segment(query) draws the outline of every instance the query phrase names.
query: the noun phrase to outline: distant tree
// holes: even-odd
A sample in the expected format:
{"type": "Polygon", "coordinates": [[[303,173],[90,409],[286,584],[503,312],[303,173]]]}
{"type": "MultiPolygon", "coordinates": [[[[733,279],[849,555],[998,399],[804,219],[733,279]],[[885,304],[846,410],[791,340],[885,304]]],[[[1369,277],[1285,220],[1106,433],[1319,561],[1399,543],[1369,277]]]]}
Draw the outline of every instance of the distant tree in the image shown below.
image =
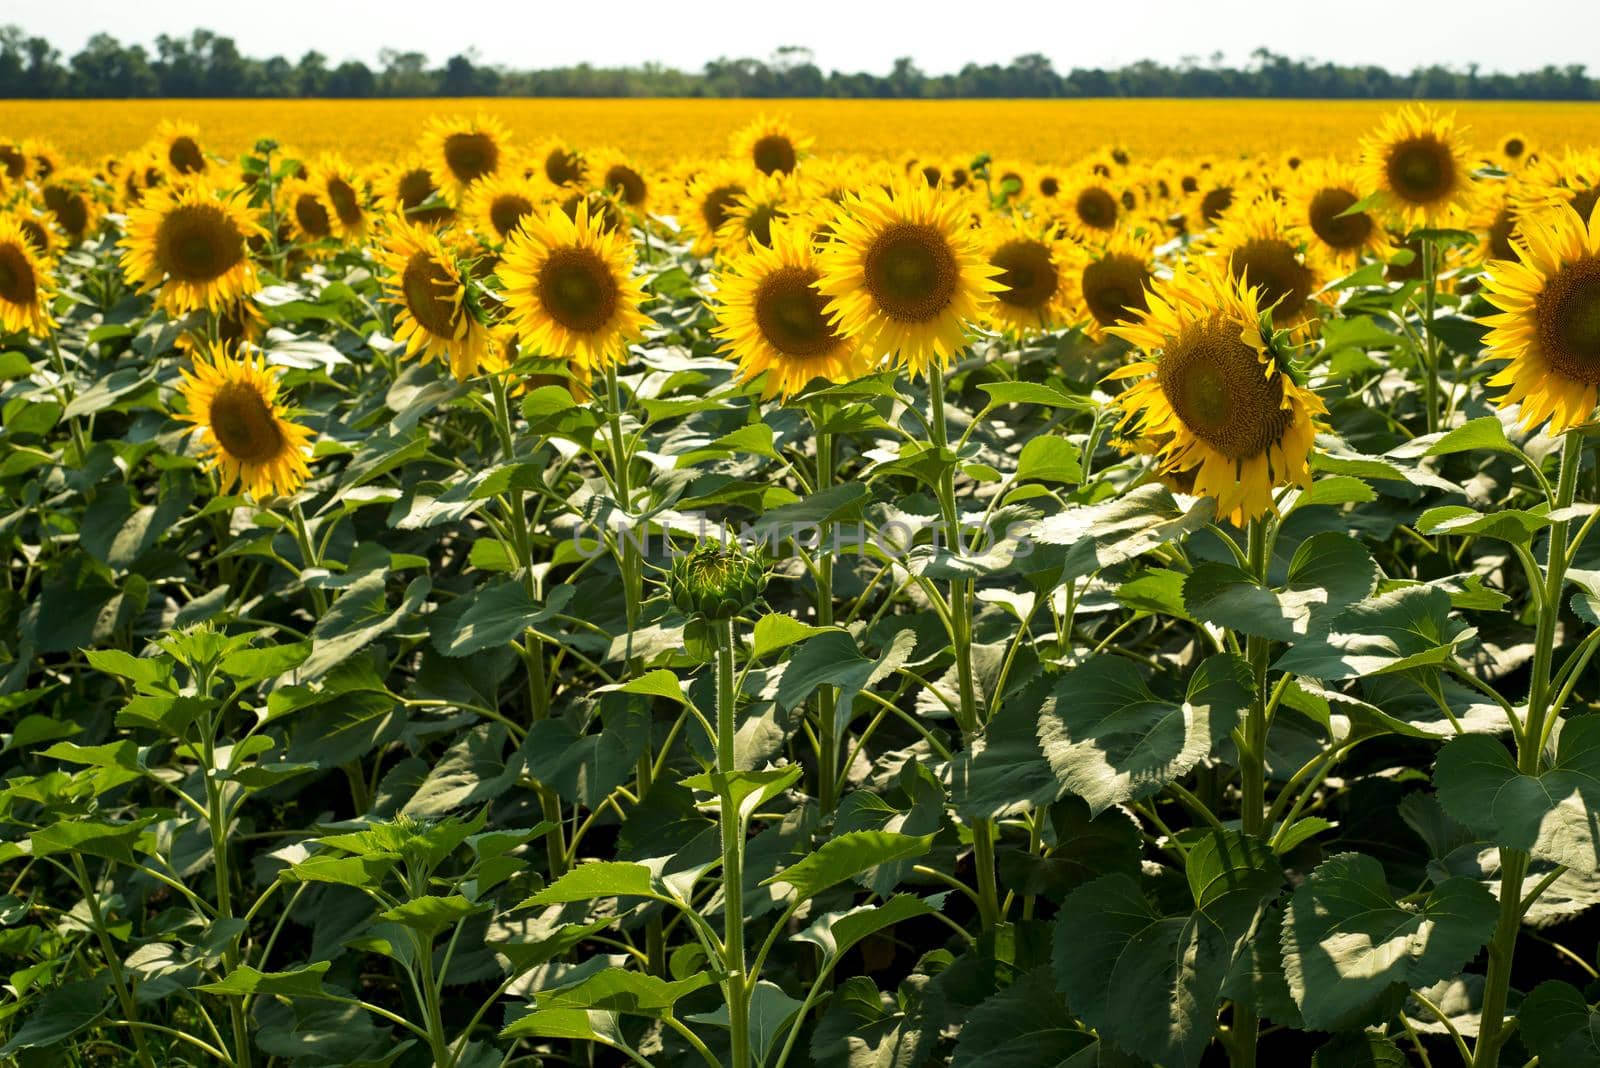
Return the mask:
{"type": "Polygon", "coordinates": [[[297,95],[305,97],[318,97],[326,94],[329,75],[327,68],[327,57],[318,51],[310,50],[301,57],[294,69],[294,88],[297,95]]]}
{"type": "Polygon", "coordinates": [[[358,61],[347,61],[331,72],[326,79],[326,95],[335,98],[362,98],[371,97],[377,94],[377,78],[366,65],[358,61]]]}
{"type": "Polygon", "coordinates": [[[156,91],[157,81],[142,47],[136,46],[126,48],[112,36],[103,33],[92,36],[83,49],[69,60],[72,71],[72,92],[74,96],[94,98],[124,98],[150,96],[156,91]]]}

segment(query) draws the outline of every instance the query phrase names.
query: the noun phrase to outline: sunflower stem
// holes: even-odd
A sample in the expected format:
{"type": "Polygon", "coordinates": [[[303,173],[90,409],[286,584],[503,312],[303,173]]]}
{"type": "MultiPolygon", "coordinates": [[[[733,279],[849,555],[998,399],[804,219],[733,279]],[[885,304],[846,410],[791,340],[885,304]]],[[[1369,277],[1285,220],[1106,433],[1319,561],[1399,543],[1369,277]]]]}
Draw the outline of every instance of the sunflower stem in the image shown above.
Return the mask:
{"type": "MultiPolygon", "coordinates": [[[[818,691],[818,743],[819,757],[818,788],[819,810],[825,820],[837,803],[840,741],[835,720],[837,692],[833,686],[823,685],[818,691]]],[[[831,525],[825,522],[820,526],[817,568],[817,625],[825,627],[833,626],[833,555],[828,543],[831,525]]],[[[813,410],[812,417],[817,453],[814,487],[819,494],[832,484],[834,469],[833,437],[828,431],[820,429],[821,413],[813,410]]]]}
{"type": "Polygon", "coordinates": [[[1424,286],[1423,326],[1425,375],[1424,382],[1426,431],[1432,434],[1440,429],[1440,350],[1434,324],[1437,293],[1436,250],[1434,240],[1428,236],[1420,239],[1424,286]]]}
{"type": "MultiPolygon", "coordinates": [[[[290,510],[291,530],[302,557],[304,569],[321,568],[321,560],[310,535],[298,496],[291,501],[290,510]]],[[[321,587],[313,585],[301,578],[311,596],[318,622],[327,611],[326,597],[321,587]]]]}
{"type": "MultiPolygon", "coordinates": [[[[74,873],[84,893],[94,932],[104,955],[116,995],[126,1020],[137,1025],[139,1016],[135,1001],[125,978],[122,964],[107,930],[96,887],[89,875],[81,852],[74,850],[70,855],[74,873]]],[[[138,1060],[142,1068],[155,1068],[155,1064],[145,1043],[142,1031],[135,1026],[130,1028],[138,1060]]]]}
{"type": "MultiPolygon", "coordinates": [[[[1552,521],[1536,634],[1525,723],[1517,739],[1517,763],[1520,774],[1539,776],[1545,739],[1561,709],[1551,700],[1551,676],[1555,638],[1566,571],[1569,564],[1568,541],[1570,519],[1552,521]]],[[[1516,944],[1525,911],[1533,903],[1523,901],[1523,885],[1530,859],[1526,850],[1500,848],[1501,883],[1499,916],[1490,945],[1478,1039],[1473,1051],[1472,1068],[1497,1068],[1507,1034],[1505,1015],[1516,944]]],[[[1571,429],[1565,433],[1555,496],[1549,503],[1553,512],[1572,505],[1582,461],[1583,432],[1571,429]]]]}
{"type": "Polygon", "coordinates": [[[731,618],[712,622],[717,649],[717,760],[724,902],[724,990],[729,1012],[730,1038],[730,1068],[748,1068],[750,1063],[749,1014],[742,902],[744,834],[737,805],[730,785],[735,769],[736,712],[734,625],[731,618]]]}

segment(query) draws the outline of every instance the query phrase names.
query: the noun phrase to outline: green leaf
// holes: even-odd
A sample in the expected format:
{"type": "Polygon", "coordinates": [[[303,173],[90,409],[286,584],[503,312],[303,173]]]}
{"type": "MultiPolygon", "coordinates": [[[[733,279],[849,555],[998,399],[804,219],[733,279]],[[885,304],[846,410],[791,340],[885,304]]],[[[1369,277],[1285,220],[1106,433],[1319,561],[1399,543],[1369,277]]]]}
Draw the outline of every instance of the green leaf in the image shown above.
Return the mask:
{"type": "Polygon", "coordinates": [[[753,629],[751,659],[758,659],[816,635],[836,628],[820,627],[804,623],[787,615],[774,613],[763,616],[757,620],[753,629]]]}
{"type": "Polygon", "coordinates": [[[1540,1065],[1563,1068],[1600,1068],[1600,1016],[1591,1010],[1583,993],[1566,982],[1548,981],[1539,984],[1524,999],[1516,1015],[1523,1044],[1538,1057],[1540,1065]]]}
{"type": "Polygon", "coordinates": [[[1299,641],[1274,663],[1277,670],[1329,680],[1355,678],[1442,663],[1453,655],[1454,646],[1470,637],[1475,631],[1450,615],[1450,597],[1444,590],[1429,586],[1413,586],[1378,595],[1349,608],[1335,618],[1327,633],[1299,641]]]}
{"type": "Polygon", "coordinates": [[[1435,456],[1483,450],[1514,454],[1518,451],[1506,438],[1501,421],[1496,416],[1483,416],[1472,420],[1441,435],[1427,447],[1424,455],[1435,456]]]}
{"type": "MultiPolygon", "coordinates": [[[[8,1056],[22,1050],[43,1048],[53,1046],[89,1027],[105,1014],[112,1003],[110,972],[102,971],[90,980],[65,984],[47,993],[36,1002],[28,1016],[0,1049],[0,1056],[8,1056]]],[[[15,1064],[31,1063],[18,1059],[15,1064]]]]}
{"type": "MultiPolygon", "coordinates": [[[[584,1009],[658,1017],[667,1013],[680,998],[714,982],[714,975],[709,971],[703,971],[689,978],[673,981],[621,968],[607,968],[571,986],[535,996],[540,1009],[584,1009]]],[[[508,1037],[516,1032],[514,1024],[502,1033],[508,1037]]]]}
{"type": "Polygon", "coordinates": [[[620,685],[599,687],[599,691],[612,691],[665,698],[686,707],[691,703],[683,690],[680,680],[672,671],[664,669],[656,669],[634,678],[620,685]]]}
{"type": "Polygon", "coordinates": [[[329,961],[319,961],[294,969],[278,972],[262,972],[247,965],[241,966],[217,982],[194,987],[195,991],[225,995],[264,994],[286,996],[314,996],[322,993],[322,979],[331,966],[329,961]]]}
{"type": "Polygon", "coordinates": [[[548,886],[523,901],[517,908],[584,901],[608,897],[635,896],[660,898],[664,896],[655,886],[652,870],[643,864],[615,861],[594,861],[577,866],[548,886]]]}
{"type": "Polygon", "coordinates": [[[978,388],[990,396],[990,405],[997,406],[1009,404],[1031,404],[1088,411],[1095,408],[1094,402],[1088,397],[1073,395],[1041,383],[1008,381],[979,384],[978,388]]]}
{"type": "Polygon", "coordinates": [[[562,611],[575,593],[575,587],[563,584],[551,590],[544,605],[536,605],[520,582],[506,581],[478,589],[464,598],[465,608],[452,618],[439,620],[432,630],[433,645],[444,655],[458,658],[522,639],[528,629],[548,620],[562,611]]]}
{"type": "Polygon", "coordinates": [[[1308,1029],[1339,1030],[1393,988],[1418,988],[1454,975],[1477,954],[1492,934],[1499,910],[1492,894],[1477,881],[1460,877],[1446,879],[1433,890],[1419,908],[1407,908],[1396,901],[1377,859],[1357,853],[1342,853],[1322,863],[1294,893],[1284,919],[1282,933],[1285,976],[1308,1029]]]}
{"type": "Polygon", "coordinates": [[[1031,438],[1021,450],[1015,475],[1017,481],[1029,480],[1073,484],[1082,481],[1082,472],[1080,450],[1064,438],[1047,435],[1031,438]]]}
{"type": "Polygon", "coordinates": [[[1337,613],[1371,595],[1380,574],[1369,553],[1358,541],[1342,533],[1326,532],[1307,539],[1300,545],[1290,563],[1284,586],[1264,589],[1249,574],[1232,565],[1201,563],[1188,575],[1183,587],[1185,607],[1193,617],[1247,634],[1288,643],[1328,627],[1337,613]]]}
{"type": "Polygon", "coordinates": [[[833,838],[795,864],[762,882],[762,886],[783,883],[792,887],[801,902],[822,891],[886,863],[923,855],[931,846],[934,835],[913,836],[881,831],[853,831],[833,838]]]}
{"type": "Polygon", "coordinates": [[[1387,1038],[1369,1031],[1350,1031],[1338,1035],[1312,1053],[1311,1068],[1408,1068],[1411,1062],[1403,1051],[1387,1038]]]}
{"type": "Polygon", "coordinates": [[[742,821],[747,821],[754,812],[780,794],[800,778],[804,771],[802,765],[794,764],[786,767],[756,772],[736,771],[726,775],[713,770],[681,780],[681,786],[721,796],[726,791],[742,821]]]}
{"type": "Polygon", "coordinates": [[[34,857],[42,857],[65,853],[82,853],[131,865],[135,863],[133,848],[148,824],[154,821],[155,816],[147,816],[131,823],[119,824],[86,820],[55,823],[32,833],[30,837],[34,857]]]}
{"type": "Polygon", "coordinates": [[[1596,827],[1594,813],[1600,809],[1600,717],[1584,716],[1562,720],[1553,763],[1537,777],[1520,772],[1509,750],[1498,739],[1482,735],[1463,735],[1450,740],[1439,753],[1434,779],[1440,803],[1447,813],[1482,838],[1500,847],[1524,850],[1535,858],[1561,864],[1581,873],[1600,871],[1600,828],[1596,827]]]}
{"type": "Polygon", "coordinates": [[[1053,700],[1039,710],[1038,736],[1045,756],[1061,787],[1083,797],[1095,815],[1111,805],[1148,797],[1189,772],[1229,735],[1250,701],[1253,685],[1247,664],[1236,657],[1221,655],[1206,660],[1193,672],[1184,701],[1165,701],[1149,691],[1135,663],[1118,656],[1102,654],[1063,676],[1055,686],[1053,700]]]}
{"type": "Polygon", "coordinates": [[[365,646],[395,629],[406,616],[421,608],[431,587],[427,577],[418,577],[408,585],[399,606],[388,612],[385,591],[387,571],[375,571],[357,578],[334,603],[314,628],[312,653],[300,667],[301,682],[319,677],[348,659],[365,646]]]}
{"type": "Polygon", "coordinates": [[[1432,508],[1422,514],[1416,524],[1417,531],[1426,535],[1440,534],[1473,535],[1491,537],[1514,544],[1528,544],[1536,533],[1549,525],[1549,519],[1542,504],[1538,510],[1530,511],[1506,509],[1483,514],[1470,507],[1452,505],[1432,508]]]}
{"type": "Polygon", "coordinates": [[[925,901],[910,894],[898,894],[879,905],[865,905],[841,912],[828,913],[818,917],[809,927],[793,936],[797,940],[806,941],[818,946],[830,964],[836,962],[847,952],[865,938],[904,920],[931,914],[937,910],[925,901]]]}
{"type": "Polygon", "coordinates": [[[1029,573],[1061,568],[1060,582],[1070,581],[1132,559],[1205,526],[1214,516],[1214,501],[1199,497],[1187,511],[1180,510],[1171,493],[1161,485],[1146,484],[1099,504],[1069,509],[1023,527],[1015,533],[1026,539],[1033,551],[1019,563],[1029,573]]]}
{"type": "Polygon", "coordinates": [[[459,893],[446,896],[425,896],[413,899],[378,914],[381,919],[399,924],[421,932],[430,939],[440,931],[473,914],[489,907],[489,903],[473,903],[459,893]]]}

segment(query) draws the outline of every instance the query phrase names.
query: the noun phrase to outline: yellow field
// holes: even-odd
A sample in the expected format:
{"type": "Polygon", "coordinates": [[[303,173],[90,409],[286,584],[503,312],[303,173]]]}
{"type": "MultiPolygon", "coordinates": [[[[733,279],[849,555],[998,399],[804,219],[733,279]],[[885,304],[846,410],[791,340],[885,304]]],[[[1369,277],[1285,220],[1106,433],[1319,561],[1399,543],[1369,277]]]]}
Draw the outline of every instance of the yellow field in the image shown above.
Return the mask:
{"type": "MultiPolygon", "coordinates": [[[[387,158],[412,146],[430,115],[485,112],[504,120],[519,143],[559,134],[581,147],[611,144],[649,163],[723,150],[729,133],[762,112],[786,114],[816,137],[818,152],[962,157],[981,150],[1019,161],[1067,160],[1110,143],[1124,144],[1138,157],[1193,154],[1224,156],[1262,152],[1346,153],[1395,102],[1208,100],[941,101],[573,100],[496,98],[356,101],[290,100],[9,101],[0,137],[42,137],[77,159],[94,159],[140,146],[164,117],[198,122],[208,147],[233,156],[264,135],[304,152],[336,149],[357,162],[387,158]]],[[[1458,112],[1478,143],[1491,144],[1507,131],[1519,130],[1543,146],[1600,144],[1600,104],[1465,102],[1440,105],[1458,112]]]]}

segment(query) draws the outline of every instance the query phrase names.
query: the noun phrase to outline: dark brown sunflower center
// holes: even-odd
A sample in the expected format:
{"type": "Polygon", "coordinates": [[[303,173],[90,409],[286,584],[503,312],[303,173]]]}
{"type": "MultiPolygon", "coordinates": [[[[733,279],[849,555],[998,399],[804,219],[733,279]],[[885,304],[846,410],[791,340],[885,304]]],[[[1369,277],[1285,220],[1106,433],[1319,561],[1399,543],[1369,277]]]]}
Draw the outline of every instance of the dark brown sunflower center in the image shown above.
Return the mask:
{"type": "Polygon", "coordinates": [[[797,153],[795,147],[788,137],[780,134],[770,134],[756,141],[752,149],[752,159],[756,167],[766,175],[778,172],[786,174],[793,170],[797,162],[797,153]]]}
{"type": "Polygon", "coordinates": [[[1009,288],[997,294],[997,298],[1005,304],[1022,309],[1037,310],[1044,306],[1056,293],[1059,281],[1058,271],[1048,248],[1039,241],[1022,239],[1008,242],[997,249],[991,258],[991,264],[1002,271],[997,280],[1009,288]]]}
{"type": "Polygon", "coordinates": [[[206,169],[205,156],[193,138],[183,135],[173,139],[168,148],[167,157],[173,168],[182,174],[198,173],[206,169]]]}
{"type": "Polygon", "coordinates": [[[959,189],[964,187],[969,183],[970,177],[966,169],[957,167],[952,169],[950,180],[951,187],[955,189],[959,189]]]}
{"type": "Polygon", "coordinates": [[[1600,384],[1600,256],[1591,256],[1564,266],[1551,276],[1535,301],[1538,337],[1541,349],[1551,366],[1564,377],[1590,385],[1600,384]]]}
{"type": "Polygon", "coordinates": [[[357,192],[351,184],[342,178],[335,176],[326,183],[328,196],[341,223],[346,226],[357,226],[362,220],[362,213],[357,192]]]}
{"type": "Polygon", "coordinates": [[[1311,199],[1308,212],[1310,225],[1318,237],[1329,246],[1340,251],[1360,249],[1371,237],[1374,227],[1373,219],[1364,212],[1342,215],[1360,199],[1352,191],[1338,187],[1329,187],[1321,190],[1311,199]]]}
{"type": "Polygon", "coordinates": [[[761,245],[767,247],[771,247],[771,228],[774,221],[783,215],[778,206],[770,203],[762,203],[753,206],[749,213],[744,219],[744,224],[747,234],[761,245]]]}
{"type": "Polygon", "coordinates": [[[502,194],[494,199],[489,208],[489,216],[492,224],[498,233],[503,237],[509,236],[520,224],[522,219],[533,212],[534,206],[530,200],[518,194],[502,194]]]}
{"type": "Polygon", "coordinates": [[[1266,239],[1247,242],[1232,253],[1230,264],[1234,276],[1245,280],[1248,285],[1260,287],[1262,294],[1261,306],[1272,305],[1273,321],[1279,325],[1295,320],[1305,308],[1315,281],[1313,273],[1299,259],[1293,246],[1281,239],[1266,239]]]}
{"type": "Polygon", "coordinates": [[[942,173],[940,168],[934,165],[926,165],[921,168],[921,173],[926,183],[929,187],[937,187],[942,179],[942,173]]]}
{"type": "Polygon", "coordinates": [[[1078,218],[1084,225],[1097,229],[1108,230],[1115,226],[1120,211],[1116,198],[1106,190],[1098,188],[1091,188],[1082,191],[1076,199],[1075,210],[1078,218]]]}
{"type": "Polygon", "coordinates": [[[443,148],[445,161],[456,178],[464,184],[496,171],[499,160],[499,149],[493,138],[487,133],[475,131],[452,133],[445,138],[443,148]]]}
{"type": "Polygon", "coordinates": [[[331,222],[327,209],[313,193],[302,193],[296,199],[293,206],[295,218],[302,230],[309,236],[315,239],[327,237],[331,232],[331,222]]]}
{"type": "Polygon", "coordinates": [[[1390,188],[1404,200],[1414,204],[1430,204],[1446,197],[1454,190],[1457,180],[1456,164],[1449,147],[1431,136],[1409,138],[1391,147],[1387,157],[1385,170],[1390,188]]]}
{"type": "Polygon", "coordinates": [[[1052,198],[1058,195],[1060,191],[1060,181],[1056,177],[1050,176],[1046,176],[1041,178],[1038,184],[1038,188],[1041,195],[1048,198],[1052,198]]]}
{"type": "Polygon", "coordinates": [[[21,178],[25,173],[27,165],[27,158],[16,145],[0,145],[0,163],[4,168],[5,176],[10,179],[21,178]]]}
{"type": "Polygon", "coordinates": [[[1141,259],[1125,254],[1114,254],[1092,262],[1083,271],[1082,290],[1085,303],[1098,323],[1107,327],[1130,317],[1131,312],[1148,310],[1147,287],[1151,280],[1151,272],[1141,259]]]}
{"type": "Polygon", "coordinates": [[[576,154],[559,147],[548,152],[543,166],[547,177],[553,184],[562,185],[578,182],[582,178],[583,172],[582,162],[576,154]]]}
{"type": "Polygon", "coordinates": [[[1208,225],[1214,225],[1224,212],[1232,205],[1234,198],[1234,192],[1232,187],[1215,187],[1207,192],[1202,199],[1200,209],[1202,220],[1208,225]]]}
{"type": "Polygon", "coordinates": [[[1596,205],[1600,200],[1600,184],[1577,191],[1570,203],[1583,221],[1587,222],[1596,205]]]}
{"type": "Polygon", "coordinates": [[[880,310],[891,318],[903,322],[925,322],[936,318],[949,305],[957,290],[959,270],[954,254],[942,232],[927,224],[899,223],[887,227],[870,246],[864,259],[864,275],[866,288],[880,310]]]}
{"type": "Polygon", "coordinates": [[[165,273],[180,281],[198,283],[209,282],[225,274],[246,258],[243,235],[232,219],[218,206],[207,204],[192,204],[177,206],[161,220],[156,233],[156,262],[165,273]]]}
{"type": "Polygon", "coordinates": [[[454,297],[458,283],[449,270],[427,251],[419,250],[410,257],[402,274],[402,286],[408,311],[422,327],[435,336],[452,339],[456,336],[462,312],[454,297]]]}
{"type": "Polygon", "coordinates": [[[642,176],[632,168],[621,164],[613,164],[606,172],[604,179],[606,188],[619,193],[624,201],[631,206],[638,206],[644,202],[647,192],[646,184],[642,176]]]}
{"type": "Polygon", "coordinates": [[[425,168],[415,168],[404,173],[397,182],[396,189],[404,214],[426,224],[436,223],[448,218],[453,214],[453,210],[447,206],[419,209],[418,206],[429,200],[437,191],[430,172],[425,168]]]}
{"type": "Polygon", "coordinates": [[[579,205],[587,204],[589,218],[596,220],[601,231],[608,234],[614,231],[624,222],[620,211],[614,201],[598,194],[587,194],[579,192],[568,196],[561,204],[563,212],[576,222],[579,205]]]}
{"type": "Polygon", "coordinates": [[[1279,440],[1292,422],[1293,413],[1283,407],[1283,377],[1277,370],[1265,375],[1257,351],[1240,339],[1238,323],[1218,315],[1210,320],[1192,324],[1163,351],[1158,362],[1158,381],[1163,394],[1187,429],[1219,452],[1236,461],[1259,456],[1279,440]]]}
{"type": "Polygon", "coordinates": [[[593,333],[602,329],[612,321],[618,306],[618,286],[609,266],[595,251],[586,248],[568,247],[554,250],[540,269],[536,284],[538,297],[545,312],[565,328],[577,333],[593,333]]]}
{"type": "Polygon", "coordinates": [[[270,406],[253,385],[243,382],[231,382],[218,389],[211,402],[208,415],[209,426],[227,455],[237,460],[254,464],[268,463],[278,458],[285,445],[285,439],[270,406]]]}
{"type": "Polygon", "coordinates": [[[1492,258],[1502,260],[1515,260],[1516,254],[1512,240],[1517,230],[1517,221],[1514,213],[1509,205],[1501,208],[1488,230],[1488,244],[1492,258]]]}
{"type": "Polygon", "coordinates": [[[1505,142],[1503,148],[1505,155],[1512,159],[1520,158],[1524,153],[1526,149],[1526,143],[1520,138],[1512,137],[1505,142]]]}
{"type": "Polygon", "coordinates": [[[729,209],[737,198],[745,193],[743,185],[731,184],[718,187],[708,192],[701,202],[701,214],[709,229],[715,231],[727,221],[729,209]]]}
{"type": "Polygon", "coordinates": [[[0,299],[15,305],[32,305],[36,300],[38,291],[37,280],[26,251],[15,243],[0,244],[0,299]]]}
{"type": "Polygon", "coordinates": [[[30,218],[24,218],[18,221],[24,237],[35,250],[40,253],[48,252],[50,246],[48,233],[40,223],[30,218]]]}
{"type": "Polygon", "coordinates": [[[61,186],[50,186],[45,189],[43,195],[44,203],[64,230],[76,240],[82,237],[88,225],[88,205],[81,193],[61,186]]]}
{"type": "Polygon", "coordinates": [[[1198,180],[1195,176],[1185,175],[1180,179],[1180,187],[1184,193],[1192,194],[1198,190],[1198,180]]]}
{"type": "Polygon", "coordinates": [[[758,288],[754,299],[755,317],[764,339],[776,349],[787,356],[805,358],[827,354],[841,341],[824,310],[827,299],[814,288],[819,274],[811,268],[790,266],[780,268],[767,276],[758,288]]]}

